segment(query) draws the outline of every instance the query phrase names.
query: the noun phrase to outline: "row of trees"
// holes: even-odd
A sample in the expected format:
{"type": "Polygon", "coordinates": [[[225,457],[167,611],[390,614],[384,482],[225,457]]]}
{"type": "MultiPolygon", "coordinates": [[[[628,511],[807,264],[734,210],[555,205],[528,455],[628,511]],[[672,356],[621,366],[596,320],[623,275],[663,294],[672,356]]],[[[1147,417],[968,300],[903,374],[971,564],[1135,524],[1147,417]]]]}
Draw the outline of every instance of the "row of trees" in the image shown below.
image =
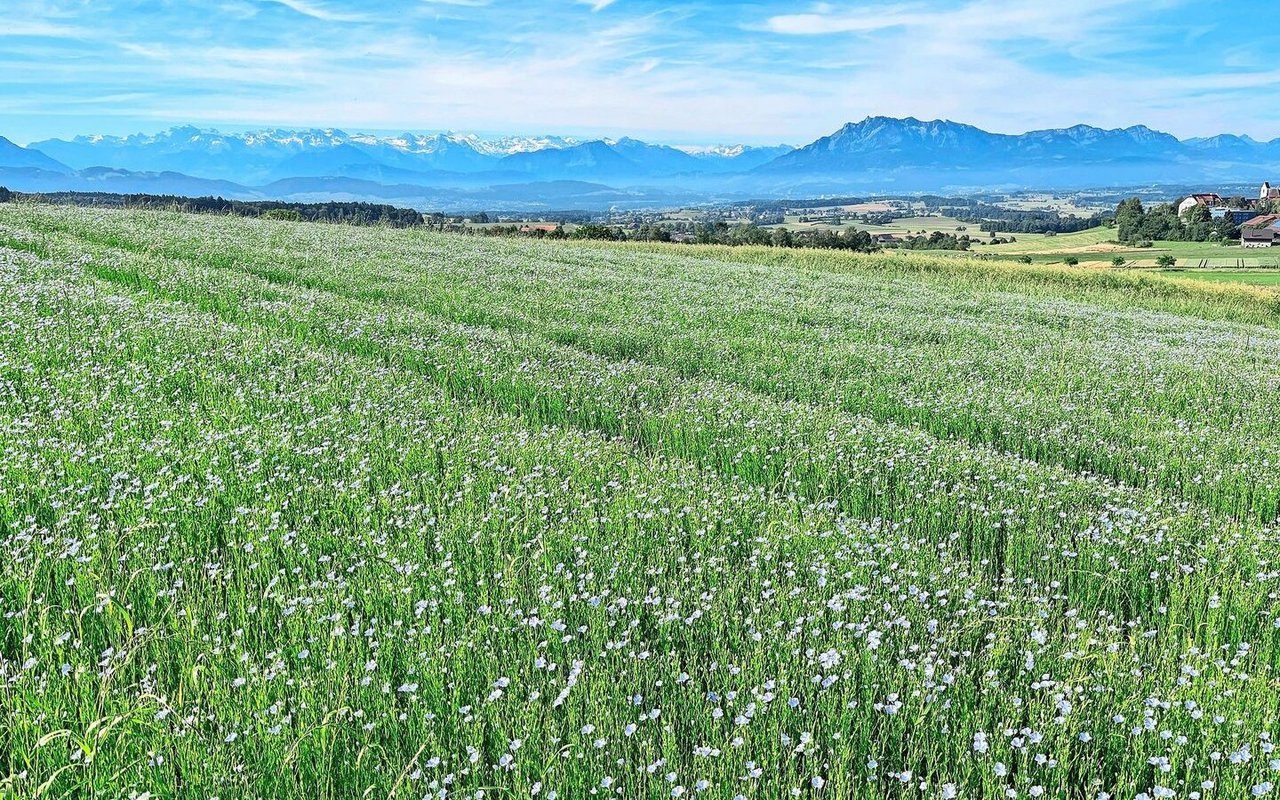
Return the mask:
{"type": "Polygon", "coordinates": [[[973,242],[967,234],[944,233],[940,231],[934,231],[926,235],[909,236],[898,246],[903,249],[914,250],[944,250],[969,251],[973,242]]]}
{"type": "Polygon", "coordinates": [[[694,241],[705,244],[722,244],[732,246],[752,245],[785,248],[817,248],[869,253],[878,251],[880,247],[866,231],[849,229],[838,232],[827,229],[804,231],[793,231],[783,227],[766,228],[753,224],[733,225],[720,221],[696,226],[693,236],[694,241]]]}
{"type": "Polygon", "coordinates": [[[839,232],[826,229],[807,231],[793,231],[783,227],[762,227],[755,224],[731,225],[724,221],[696,224],[692,236],[693,241],[702,244],[719,244],[733,246],[761,246],[785,248],[817,248],[869,253],[880,249],[869,233],[861,230],[846,230],[839,232]]]}
{"type": "MultiPolygon", "coordinates": [[[[498,215],[491,215],[485,211],[478,211],[470,213],[454,213],[448,214],[438,211],[424,214],[424,220],[428,226],[442,227],[467,223],[478,224],[489,224],[503,222],[502,218],[498,215]]],[[[583,210],[556,211],[552,216],[545,218],[558,224],[579,223],[585,223],[590,221],[596,216],[595,212],[583,210]]],[[[516,224],[511,217],[507,217],[508,225],[516,224]]]]}
{"type": "Polygon", "coordinates": [[[1240,234],[1239,228],[1230,215],[1214,220],[1208,208],[1199,206],[1180,217],[1175,204],[1159,204],[1146,209],[1139,198],[1131,198],[1120,203],[1117,209],[1115,220],[1118,241],[1122,244],[1133,246],[1147,246],[1156,241],[1178,241],[1199,242],[1236,240],[1240,234]]]}
{"type": "MultiPolygon", "coordinates": [[[[829,230],[793,231],[780,227],[767,228],[753,224],[731,225],[723,220],[695,224],[690,234],[679,234],[680,241],[733,246],[766,246],[770,247],[839,249],[857,252],[877,252],[880,248],[869,233],[859,230],[833,231],[829,230]]],[[[668,242],[678,240],[669,227],[655,224],[645,224],[633,229],[588,222],[568,232],[560,225],[551,230],[531,226],[502,225],[471,229],[476,235],[579,240],[668,242]]]]}
{"type": "Polygon", "coordinates": [[[646,241],[669,242],[673,240],[671,232],[662,226],[646,224],[629,231],[621,227],[594,223],[586,223],[578,226],[568,233],[561,223],[550,229],[544,226],[534,225],[492,225],[481,228],[464,229],[468,232],[484,236],[517,237],[556,240],[646,241]]]}
{"type": "Polygon", "coordinates": [[[386,225],[394,227],[409,227],[424,224],[423,215],[417,211],[389,205],[358,202],[295,203],[276,201],[245,201],[211,197],[194,198],[166,195],[65,192],[32,194],[14,193],[4,188],[2,197],[6,200],[23,199],[70,205],[168,210],[192,213],[202,213],[361,225],[386,225]]]}
{"type": "Polygon", "coordinates": [[[1027,215],[1018,219],[994,220],[983,220],[980,224],[980,230],[992,233],[1034,233],[1049,234],[1072,233],[1091,229],[1105,224],[1108,219],[1100,215],[1085,217],[1061,216],[1037,216],[1045,212],[1015,212],[1019,215],[1027,215]]]}
{"type": "Polygon", "coordinates": [[[467,233],[478,235],[496,237],[508,237],[525,236],[530,238],[547,239],[564,239],[568,237],[562,225],[556,225],[554,229],[548,230],[541,228],[530,228],[514,224],[506,225],[493,225],[481,228],[449,228],[450,232],[467,233]]]}
{"type": "MultiPolygon", "coordinates": [[[[723,221],[697,223],[689,240],[702,244],[716,244],[732,246],[762,246],[788,248],[810,248],[842,250],[867,253],[880,251],[883,247],[867,231],[850,229],[835,231],[827,229],[795,231],[780,227],[765,228],[754,224],[731,225],[723,221]]],[[[522,236],[545,238],[623,241],[673,241],[669,230],[659,225],[644,225],[633,231],[619,227],[597,224],[585,224],[566,234],[559,226],[553,232],[509,226],[493,226],[481,230],[485,235],[522,236]]],[[[935,232],[908,237],[886,247],[912,250],[943,250],[968,251],[977,242],[966,234],[935,232]]]]}
{"type": "Polygon", "coordinates": [[[993,205],[976,203],[968,207],[945,209],[958,221],[979,225],[982,232],[997,233],[1071,233],[1090,229],[1104,224],[1108,217],[1099,214],[1087,217],[1063,215],[1056,211],[1043,211],[1012,210],[993,205]]]}

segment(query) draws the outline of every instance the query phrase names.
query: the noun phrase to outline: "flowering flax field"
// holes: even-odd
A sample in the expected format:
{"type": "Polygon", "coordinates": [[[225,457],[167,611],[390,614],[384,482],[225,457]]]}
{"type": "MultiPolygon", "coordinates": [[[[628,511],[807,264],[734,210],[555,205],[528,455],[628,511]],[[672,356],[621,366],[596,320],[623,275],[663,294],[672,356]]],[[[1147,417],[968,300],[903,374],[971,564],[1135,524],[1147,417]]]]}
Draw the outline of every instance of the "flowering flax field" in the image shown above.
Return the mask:
{"type": "Polygon", "coordinates": [[[1280,303],[1264,290],[1193,286],[1165,279],[913,257],[525,242],[227,218],[11,204],[0,206],[0,797],[397,798],[1247,798],[1278,794],[1280,721],[1280,303]]]}

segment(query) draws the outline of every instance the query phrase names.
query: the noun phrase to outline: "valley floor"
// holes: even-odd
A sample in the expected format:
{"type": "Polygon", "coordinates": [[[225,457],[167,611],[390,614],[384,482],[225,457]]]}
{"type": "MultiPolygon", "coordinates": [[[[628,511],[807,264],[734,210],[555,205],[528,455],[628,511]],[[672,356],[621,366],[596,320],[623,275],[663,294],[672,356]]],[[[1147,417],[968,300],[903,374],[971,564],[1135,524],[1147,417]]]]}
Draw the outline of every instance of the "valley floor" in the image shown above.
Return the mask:
{"type": "Polygon", "coordinates": [[[0,733],[0,796],[419,797],[1239,798],[1273,793],[1280,657],[1279,296],[1266,288],[1190,281],[1159,274],[895,254],[521,241],[246,219],[8,204],[0,206],[0,733]]]}

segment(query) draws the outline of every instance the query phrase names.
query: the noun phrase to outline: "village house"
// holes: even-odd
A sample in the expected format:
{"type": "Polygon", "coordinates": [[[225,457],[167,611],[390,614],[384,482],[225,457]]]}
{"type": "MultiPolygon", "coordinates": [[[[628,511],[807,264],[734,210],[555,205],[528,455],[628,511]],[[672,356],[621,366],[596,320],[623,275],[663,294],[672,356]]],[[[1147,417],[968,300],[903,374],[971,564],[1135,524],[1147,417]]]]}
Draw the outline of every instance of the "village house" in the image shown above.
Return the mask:
{"type": "Polygon", "coordinates": [[[1274,214],[1268,214],[1255,217],[1242,224],[1241,232],[1241,245],[1246,248],[1262,248],[1280,245],[1280,215],[1274,214]]]}
{"type": "Polygon", "coordinates": [[[1280,187],[1273,188],[1268,182],[1264,182],[1261,187],[1259,199],[1263,203],[1280,199],[1280,187]]]}
{"type": "Polygon", "coordinates": [[[1221,207],[1225,205],[1224,201],[1219,195],[1210,193],[1211,194],[1194,194],[1185,199],[1178,207],[1178,212],[1179,216],[1183,216],[1192,209],[1201,206],[1212,208],[1215,207],[1221,207]]]}
{"type": "Polygon", "coordinates": [[[1274,229],[1270,228],[1244,228],[1241,234],[1241,243],[1242,247],[1251,249],[1258,248],[1267,248],[1275,246],[1277,243],[1276,237],[1278,232],[1274,229]]]}

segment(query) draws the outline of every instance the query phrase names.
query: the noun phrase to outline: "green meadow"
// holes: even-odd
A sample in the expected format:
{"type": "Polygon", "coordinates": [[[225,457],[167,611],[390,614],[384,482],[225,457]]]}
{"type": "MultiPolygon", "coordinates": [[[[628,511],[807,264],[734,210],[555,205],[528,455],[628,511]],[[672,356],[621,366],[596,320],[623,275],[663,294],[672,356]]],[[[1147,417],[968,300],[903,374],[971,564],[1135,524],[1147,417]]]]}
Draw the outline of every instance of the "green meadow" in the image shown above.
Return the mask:
{"type": "Polygon", "coordinates": [[[1280,269],[1275,268],[1255,270],[1235,270],[1223,268],[1212,268],[1210,269],[1196,269],[1177,271],[1164,271],[1164,273],[1173,277],[1224,283],[1240,283],[1271,287],[1280,286],[1280,269]]]}

